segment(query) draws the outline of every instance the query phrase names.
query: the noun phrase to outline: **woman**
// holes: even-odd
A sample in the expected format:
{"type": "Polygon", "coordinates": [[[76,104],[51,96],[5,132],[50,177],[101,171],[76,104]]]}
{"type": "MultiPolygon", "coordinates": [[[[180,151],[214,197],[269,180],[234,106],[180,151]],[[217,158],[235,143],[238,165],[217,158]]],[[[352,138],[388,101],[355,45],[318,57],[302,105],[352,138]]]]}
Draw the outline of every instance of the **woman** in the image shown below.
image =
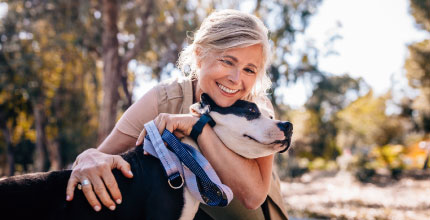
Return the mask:
{"type": "MultiPolygon", "coordinates": [[[[234,10],[223,10],[212,14],[204,20],[200,28],[194,35],[193,43],[182,51],[177,66],[189,77],[167,81],[160,84],[149,91],[126,111],[104,142],[96,149],[89,149],[77,156],[67,189],[67,201],[72,200],[75,186],[80,182],[89,184],[83,184],[82,189],[89,202],[97,212],[102,208],[100,202],[113,211],[122,198],[111,170],[115,168],[120,169],[126,177],[132,178],[129,164],[117,155],[142,142],[144,124],[153,119],[161,132],[166,128],[178,136],[189,135],[192,127],[199,119],[189,114],[189,107],[193,102],[198,102],[202,93],[207,93],[219,106],[228,107],[241,98],[256,102],[262,101],[273,109],[264,92],[271,86],[265,70],[269,63],[269,44],[267,36],[268,30],[256,16],[234,10]]],[[[210,126],[205,126],[197,140],[202,152],[214,168],[222,181],[232,189],[235,199],[227,208],[220,209],[200,205],[204,213],[216,219],[232,218],[237,219],[263,219],[270,211],[271,219],[286,219],[286,217],[279,190],[279,183],[272,174],[273,155],[255,159],[246,159],[229,150],[219,139],[210,126]]]]}

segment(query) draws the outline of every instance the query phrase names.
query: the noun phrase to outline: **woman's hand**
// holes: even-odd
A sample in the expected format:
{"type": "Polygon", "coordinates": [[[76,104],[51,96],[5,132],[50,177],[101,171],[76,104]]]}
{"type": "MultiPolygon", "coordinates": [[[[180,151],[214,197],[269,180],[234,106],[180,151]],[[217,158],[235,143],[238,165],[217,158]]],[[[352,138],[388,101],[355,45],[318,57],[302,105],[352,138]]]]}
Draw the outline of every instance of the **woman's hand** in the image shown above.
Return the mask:
{"type": "MultiPolygon", "coordinates": [[[[166,129],[173,133],[176,137],[181,138],[190,134],[193,126],[198,120],[199,118],[190,114],[173,114],[161,113],[153,120],[158,129],[160,134],[166,129]]],[[[147,130],[143,129],[138,138],[136,145],[142,144],[146,135],[146,131],[147,130]]]]}
{"type": "Polygon", "coordinates": [[[77,158],[74,164],[72,173],[68,183],[66,193],[67,194],[66,201],[72,201],[74,190],[78,183],[82,183],[84,180],[88,180],[90,184],[82,184],[82,190],[90,205],[97,211],[101,210],[101,206],[99,200],[107,207],[112,210],[115,210],[116,206],[115,202],[113,202],[110,196],[115,200],[118,205],[122,202],[122,197],[115,179],[112,172],[112,169],[116,168],[121,170],[124,175],[129,178],[134,177],[130,169],[130,165],[119,155],[112,155],[103,153],[96,149],[92,148],[81,153],[77,158]],[[110,194],[106,190],[106,185],[109,190],[110,194]]]}

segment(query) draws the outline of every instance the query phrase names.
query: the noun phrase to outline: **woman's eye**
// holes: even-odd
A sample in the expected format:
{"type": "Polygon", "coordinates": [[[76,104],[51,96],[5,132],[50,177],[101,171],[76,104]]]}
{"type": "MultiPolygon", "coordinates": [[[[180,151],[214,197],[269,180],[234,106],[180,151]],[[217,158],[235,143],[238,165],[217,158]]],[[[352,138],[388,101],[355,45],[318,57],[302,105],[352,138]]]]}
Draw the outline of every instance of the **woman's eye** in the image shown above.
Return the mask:
{"type": "Polygon", "coordinates": [[[245,68],[245,71],[252,74],[256,74],[254,73],[256,72],[248,68],[245,68]]]}
{"type": "Polygon", "coordinates": [[[224,63],[229,65],[233,65],[233,63],[231,61],[227,60],[225,60],[221,59],[220,61],[224,63]]]}

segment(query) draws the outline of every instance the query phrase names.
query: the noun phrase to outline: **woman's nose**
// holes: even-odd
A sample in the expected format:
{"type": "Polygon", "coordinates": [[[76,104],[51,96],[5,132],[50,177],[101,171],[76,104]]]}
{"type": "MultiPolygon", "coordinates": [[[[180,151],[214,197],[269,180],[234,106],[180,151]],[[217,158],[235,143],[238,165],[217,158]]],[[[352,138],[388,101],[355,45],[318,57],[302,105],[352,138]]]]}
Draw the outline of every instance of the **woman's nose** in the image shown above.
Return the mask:
{"type": "Polygon", "coordinates": [[[235,69],[236,70],[232,70],[229,75],[228,78],[229,80],[235,84],[239,83],[240,79],[240,71],[235,69]]]}

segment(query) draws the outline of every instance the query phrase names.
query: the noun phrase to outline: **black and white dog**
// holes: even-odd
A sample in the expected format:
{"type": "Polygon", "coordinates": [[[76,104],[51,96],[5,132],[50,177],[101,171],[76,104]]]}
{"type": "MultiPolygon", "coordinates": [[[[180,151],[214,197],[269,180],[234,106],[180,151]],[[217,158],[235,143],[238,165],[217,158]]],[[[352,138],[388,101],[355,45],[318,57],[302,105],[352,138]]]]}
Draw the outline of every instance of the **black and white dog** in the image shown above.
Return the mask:
{"type": "MultiPolygon", "coordinates": [[[[98,212],[94,211],[80,190],[76,190],[74,198],[70,203],[65,200],[66,186],[72,170],[55,171],[44,173],[29,174],[7,178],[0,181],[0,212],[3,217],[14,219],[77,219],[81,220],[90,219],[140,219],[193,219],[197,211],[199,202],[192,197],[186,189],[173,189],[168,185],[165,172],[159,160],[152,156],[144,155],[141,146],[122,155],[125,160],[130,163],[134,177],[131,179],[125,178],[119,170],[112,170],[117,182],[123,198],[123,203],[117,206],[115,211],[104,209],[98,212]]],[[[266,156],[287,149],[291,144],[292,123],[274,120],[268,109],[260,108],[254,103],[240,100],[231,106],[225,108],[217,106],[207,95],[203,93],[200,103],[196,103],[191,106],[191,112],[198,114],[208,113],[216,123],[214,130],[223,143],[233,151],[247,158],[254,158],[266,156]]],[[[198,149],[196,143],[186,136],[183,141],[198,149]]]]}

